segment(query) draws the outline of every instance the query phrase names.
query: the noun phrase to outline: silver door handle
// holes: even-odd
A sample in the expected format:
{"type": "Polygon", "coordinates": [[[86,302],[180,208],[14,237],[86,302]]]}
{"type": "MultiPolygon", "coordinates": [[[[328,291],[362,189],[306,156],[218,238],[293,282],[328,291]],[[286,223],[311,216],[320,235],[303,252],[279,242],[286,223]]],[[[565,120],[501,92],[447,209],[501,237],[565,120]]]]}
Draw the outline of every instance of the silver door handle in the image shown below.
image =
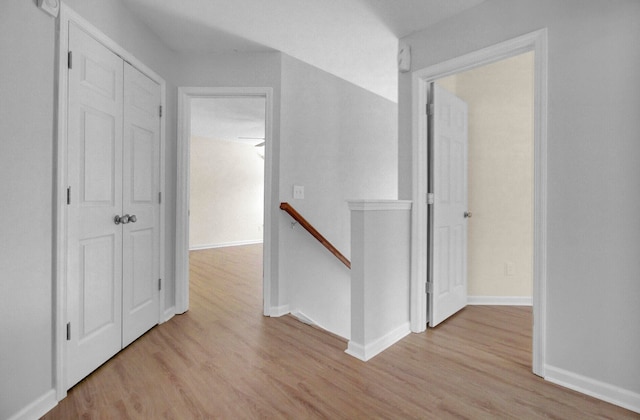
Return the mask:
{"type": "Polygon", "coordinates": [[[135,214],[131,215],[130,214],[128,221],[132,223],[135,223],[137,220],[137,218],[135,214]]]}
{"type": "Polygon", "coordinates": [[[464,218],[471,218],[472,216],[472,212],[468,211],[465,211],[464,214],[464,218]]]}
{"type": "Polygon", "coordinates": [[[127,214],[122,216],[116,215],[114,218],[114,222],[116,225],[121,224],[125,224],[129,223],[130,219],[130,216],[127,214]]]}

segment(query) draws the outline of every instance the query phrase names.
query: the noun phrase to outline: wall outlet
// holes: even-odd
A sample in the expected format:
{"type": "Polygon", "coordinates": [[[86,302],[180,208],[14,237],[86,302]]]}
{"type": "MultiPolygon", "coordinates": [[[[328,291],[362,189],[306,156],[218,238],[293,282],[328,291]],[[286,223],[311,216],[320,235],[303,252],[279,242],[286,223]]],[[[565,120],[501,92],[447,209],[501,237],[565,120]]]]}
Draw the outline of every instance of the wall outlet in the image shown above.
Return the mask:
{"type": "Polygon", "coordinates": [[[296,199],[304,199],[304,186],[294,185],[293,188],[293,198],[296,199]]]}
{"type": "Polygon", "coordinates": [[[513,276],[515,275],[515,271],[514,264],[513,262],[506,262],[504,266],[504,272],[506,276],[513,276]]]}

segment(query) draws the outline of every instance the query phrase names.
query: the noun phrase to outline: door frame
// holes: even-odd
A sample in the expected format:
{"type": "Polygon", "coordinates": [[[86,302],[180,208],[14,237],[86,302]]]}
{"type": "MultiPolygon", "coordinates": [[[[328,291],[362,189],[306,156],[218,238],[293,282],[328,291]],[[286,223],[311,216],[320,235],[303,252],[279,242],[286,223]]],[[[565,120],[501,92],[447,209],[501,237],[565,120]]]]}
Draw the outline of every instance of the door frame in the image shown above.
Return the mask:
{"type": "Polygon", "coordinates": [[[547,28],[540,30],[412,72],[412,196],[414,205],[412,212],[411,312],[411,328],[413,332],[423,332],[426,328],[426,305],[427,299],[425,286],[428,270],[427,260],[428,252],[427,232],[428,214],[427,196],[429,171],[427,147],[428,119],[426,113],[428,86],[434,80],[530,51],[534,52],[534,205],[533,284],[533,326],[532,369],[534,374],[544,377],[544,366],[546,346],[546,294],[547,272],[547,64],[548,57],[547,37],[547,28]]]}
{"type": "Polygon", "coordinates": [[[178,127],[177,150],[177,182],[176,205],[176,253],[175,257],[176,313],[185,313],[189,307],[189,224],[190,182],[190,126],[191,116],[190,99],[199,98],[260,97],[265,98],[265,144],[263,238],[263,311],[265,316],[271,316],[271,272],[273,255],[271,246],[272,232],[277,229],[277,220],[273,220],[272,207],[273,163],[273,88],[269,87],[179,87],[178,92],[178,127]]]}
{"type": "MultiPolygon", "coordinates": [[[[54,149],[53,222],[54,226],[53,253],[53,331],[53,378],[57,401],[61,400],[67,395],[66,382],[66,338],[66,319],[67,305],[66,296],[67,254],[66,250],[67,242],[66,234],[67,228],[66,190],[67,186],[67,133],[68,73],[67,60],[69,23],[72,22],[92,36],[110,50],[160,85],[161,107],[166,110],[166,83],[164,79],[88,21],[62,2],[56,29],[58,38],[56,44],[56,73],[57,85],[53,94],[57,96],[56,106],[54,149]]],[[[159,270],[160,278],[165,279],[165,230],[166,200],[162,200],[160,207],[160,265],[159,270]]],[[[166,119],[164,115],[160,118],[160,191],[165,197],[165,151],[166,119]]],[[[160,301],[158,317],[158,323],[164,322],[165,293],[164,288],[160,291],[160,301]]]]}

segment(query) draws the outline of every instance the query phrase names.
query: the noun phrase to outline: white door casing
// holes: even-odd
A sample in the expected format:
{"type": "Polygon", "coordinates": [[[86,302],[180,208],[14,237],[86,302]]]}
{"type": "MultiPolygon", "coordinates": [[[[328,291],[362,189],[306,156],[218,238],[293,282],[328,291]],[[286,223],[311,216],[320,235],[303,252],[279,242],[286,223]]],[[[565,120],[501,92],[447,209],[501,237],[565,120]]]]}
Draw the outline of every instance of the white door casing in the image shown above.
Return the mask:
{"type": "Polygon", "coordinates": [[[179,87],[178,92],[177,186],[176,197],[176,253],[175,257],[176,313],[186,312],[189,307],[189,240],[190,140],[191,133],[190,124],[191,115],[190,102],[193,98],[239,97],[264,97],[266,102],[265,124],[264,208],[263,255],[263,312],[265,316],[281,316],[289,312],[288,305],[279,306],[278,282],[270,279],[278,279],[278,254],[271,249],[277,249],[279,220],[277,210],[274,211],[273,203],[279,203],[277,173],[274,169],[273,156],[277,146],[277,136],[273,137],[273,113],[274,103],[272,87],[179,87]]]}
{"type": "Polygon", "coordinates": [[[548,39],[547,28],[539,30],[419,69],[412,73],[412,231],[411,328],[413,332],[423,332],[426,327],[426,303],[427,295],[424,288],[427,277],[427,190],[427,173],[429,169],[426,137],[430,128],[425,111],[428,85],[431,81],[529,51],[534,51],[534,245],[533,268],[533,320],[532,369],[535,374],[544,377],[546,338],[547,231],[547,163],[548,39]]]}
{"type": "MultiPolygon", "coordinates": [[[[74,117],[70,116],[70,102],[69,93],[70,72],[79,67],[79,57],[77,51],[73,60],[67,55],[70,50],[70,30],[74,26],[87,34],[158,84],[160,91],[160,105],[165,106],[166,83],[163,78],[108,36],[65,4],[61,3],[60,8],[57,62],[58,74],[56,155],[55,211],[54,284],[55,293],[54,298],[55,337],[54,342],[54,384],[57,399],[61,400],[66,396],[70,381],[68,377],[69,371],[68,365],[75,359],[67,353],[72,351],[66,338],[67,324],[73,311],[69,311],[70,285],[68,279],[69,265],[70,261],[69,232],[79,230],[72,226],[78,216],[69,213],[71,205],[67,205],[67,188],[73,181],[69,179],[69,161],[71,157],[68,150],[69,124],[74,117]],[[68,61],[72,61],[74,66],[68,66],[68,61]]],[[[159,296],[158,320],[165,322],[175,314],[175,307],[172,299],[173,293],[165,287],[165,253],[161,251],[159,255],[159,278],[164,279],[159,296]]],[[[159,148],[159,192],[163,192],[165,184],[165,156],[164,152],[165,134],[165,118],[160,117],[159,148]]],[[[166,201],[163,196],[159,209],[159,250],[165,249],[165,209],[166,201]]],[[[71,192],[71,203],[75,206],[78,190],[74,188],[71,192]]],[[[77,323],[71,327],[71,340],[78,336],[73,330],[77,328],[77,323]]],[[[116,311],[120,317],[123,311],[116,311]]],[[[170,280],[167,285],[173,286],[170,280]]]]}
{"type": "Polygon", "coordinates": [[[124,125],[123,136],[124,140],[123,159],[123,213],[130,215],[129,223],[123,225],[123,319],[122,346],[125,347],[145,332],[158,323],[159,309],[160,219],[159,187],[160,163],[160,118],[159,114],[160,86],[125,61],[124,66],[124,125]]]}
{"type": "Polygon", "coordinates": [[[122,228],[113,223],[114,216],[120,213],[122,206],[122,122],[123,68],[121,59],[72,23],[69,29],[69,45],[74,53],[75,65],[68,73],[68,159],[67,176],[69,187],[67,213],[67,303],[68,336],[66,359],[67,370],[66,385],[68,389],[121,349],[122,311],[122,228]]]}
{"type": "Polygon", "coordinates": [[[429,326],[434,327],[466,306],[467,302],[467,229],[468,181],[467,177],[468,143],[468,110],[465,102],[436,83],[432,83],[433,107],[431,146],[432,154],[431,172],[434,198],[434,202],[430,209],[432,211],[430,229],[431,234],[429,252],[433,253],[431,271],[431,291],[429,295],[429,326]]]}

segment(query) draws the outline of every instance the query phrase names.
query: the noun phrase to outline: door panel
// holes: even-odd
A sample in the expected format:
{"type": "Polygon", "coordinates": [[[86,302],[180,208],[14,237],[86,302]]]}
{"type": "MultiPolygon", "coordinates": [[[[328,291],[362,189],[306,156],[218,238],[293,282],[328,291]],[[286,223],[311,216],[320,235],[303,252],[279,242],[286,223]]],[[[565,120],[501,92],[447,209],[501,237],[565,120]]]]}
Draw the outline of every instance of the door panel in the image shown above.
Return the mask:
{"type": "Polygon", "coordinates": [[[467,219],[463,215],[467,210],[467,153],[468,145],[467,122],[467,106],[465,102],[436,84],[432,84],[434,111],[432,123],[432,167],[434,203],[429,209],[432,213],[430,250],[433,254],[430,279],[432,291],[429,295],[429,324],[432,328],[467,305],[467,219]]]}
{"type": "Polygon", "coordinates": [[[115,260],[116,247],[114,235],[110,235],[97,238],[88,239],[81,242],[80,279],[79,283],[80,287],[79,299],[80,319],[81,324],[78,329],[80,343],[96,335],[102,329],[113,325],[116,321],[114,310],[117,306],[113,278],[115,277],[113,260],[115,260]]]}
{"type": "Polygon", "coordinates": [[[115,157],[116,139],[116,124],[120,122],[111,115],[92,109],[81,109],[80,134],[82,141],[82,146],[79,151],[81,164],[80,172],[82,175],[80,179],[83,205],[99,206],[100,205],[113,206],[115,202],[116,161],[115,157]]]}
{"type": "Polygon", "coordinates": [[[160,120],[158,107],[160,103],[160,89],[159,85],[125,62],[124,134],[123,177],[123,211],[128,214],[135,215],[137,220],[123,226],[123,348],[159,322],[159,292],[158,288],[160,252],[159,245],[159,205],[158,200],[159,182],[160,139],[159,134],[160,120]]]}
{"type": "Polygon", "coordinates": [[[122,313],[122,229],[113,223],[114,216],[120,213],[122,206],[122,169],[120,157],[122,153],[122,99],[123,71],[122,60],[75,25],[69,24],[69,45],[74,54],[75,67],[68,72],[68,111],[67,176],[70,189],[70,202],[67,213],[67,313],[70,330],[66,358],[68,389],[111,357],[121,349],[122,313]]]}

